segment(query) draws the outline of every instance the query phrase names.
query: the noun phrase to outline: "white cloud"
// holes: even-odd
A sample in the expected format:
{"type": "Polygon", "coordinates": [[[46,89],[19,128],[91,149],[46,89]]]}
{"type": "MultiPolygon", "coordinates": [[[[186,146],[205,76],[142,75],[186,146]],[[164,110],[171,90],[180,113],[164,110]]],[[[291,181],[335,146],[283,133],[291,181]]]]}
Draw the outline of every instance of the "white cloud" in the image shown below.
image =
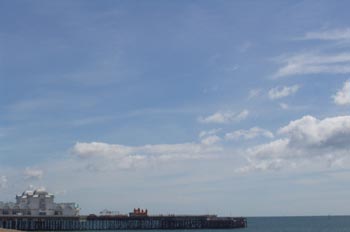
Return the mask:
{"type": "Polygon", "coordinates": [[[205,145],[212,145],[220,141],[222,139],[218,136],[216,135],[213,135],[206,137],[201,140],[201,143],[205,145]]]}
{"type": "Polygon", "coordinates": [[[254,127],[247,130],[237,130],[230,133],[226,133],[225,138],[225,139],[230,140],[236,140],[241,138],[246,139],[253,139],[257,137],[262,136],[268,138],[272,138],[274,137],[273,133],[268,130],[257,127],[254,127]]]}
{"type": "Polygon", "coordinates": [[[320,73],[329,74],[343,74],[350,73],[350,53],[328,54],[306,53],[301,53],[299,54],[280,58],[279,62],[283,64],[274,75],[275,78],[295,75],[312,74],[322,74],[320,73]]]}
{"type": "Polygon", "coordinates": [[[337,29],[318,31],[310,32],[306,33],[304,37],[301,39],[308,40],[332,40],[336,41],[343,40],[350,40],[350,28],[343,28],[341,29],[337,29]]]}
{"type": "Polygon", "coordinates": [[[221,139],[220,137],[216,135],[217,133],[221,131],[221,128],[217,128],[219,129],[214,129],[207,131],[202,131],[199,133],[199,137],[201,144],[209,146],[210,145],[212,145],[220,141],[221,139]]]}
{"type": "Polygon", "coordinates": [[[227,123],[236,122],[240,121],[244,119],[249,115],[249,111],[248,110],[244,110],[239,113],[227,112],[217,112],[213,114],[206,117],[200,117],[199,120],[200,122],[205,123],[227,123]]]}
{"type": "Polygon", "coordinates": [[[279,133],[283,135],[288,135],[290,142],[289,144],[299,148],[304,146],[309,148],[332,147],[338,149],[344,147],[350,148],[350,116],[342,116],[330,118],[327,118],[323,120],[319,120],[311,116],[304,116],[303,118],[291,122],[286,126],[280,129],[279,133]]]}
{"type": "MultiPolygon", "coordinates": [[[[116,144],[110,144],[98,142],[84,143],[76,143],[72,151],[73,154],[81,158],[90,159],[95,161],[104,160],[108,162],[111,165],[117,168],[129,168],[141,166],[146,166],[158,162],[168,162],[181,160],[200,159],[209,158],[216,153],[221,152],[221,148],[217,146],[209,146],[218,141],[214,136],[210,136],[209,139],[201,143],[166,144],[162,144],[138,146],[127,146],[116,144]]],[[[94,168],[96,164],[98,163],[91,163],[94,168]]]]}
{"type": "Polygon", "coordinates": [[[24,178],[27,179],[41,179],[43,176],[43,170],[30,168],[26,168],[24,171],[24,178]]]}
{"type": "Polygon", "coordinates": [[[4,176],[0,176],[0,189],[2,189],[7,188],[7,184],[8,182],[7,177],[3,175],[4,176]]]}
{"type": "MultiPolygon", "coordinates": [[[[270,142],[258,145],[244,150],[240,152],[236,149],[232,150],[217,143],[222,139],[215,134],[216,130],[200,133],[200,143],[162,144],[138,146],[128,146],[117,144],[110,144],[98,142],[84,143],[76,143],[72,153],[77,157],[81,159],[81,163],[90,170],[98,171],[147,167],[158,167],[168,164],[174,164],[180,162],[192,160],[205,160],[214,158],[217,159],[225,157],[230,154],[242,154],[248,163],[247,165],[236,165],[235,169],[239,171],[272,170],[300,168],[304,165],[309,168],[316,165],[319,169],[333,165],[344,166],[350,166],[350,116],[343,116],[327,118],[320,120],[311,116],[305,116],[297,120],[292,121],[285,126],[280,128],[276,133],[277,138],[270,142]]],[[[276,136],[270,131],[258,127],[254,127],[247,130],[240,130],[234,131],[225,135],[225,140],[246,139],[253,139],[259,136],[271,139],[276,136]]],[[[225,158],[220,161],[225,163],[225,158]]]]}
{"type": "Polygon", "coordinates": [[[256,146],[247,150],[247,158],[249,165],[239,170],[241,171],[277,169],[296,166],[303,163],[316,163],[313,161],[318,161],[327,165],[341,165],[347,160],[349,163],[350,139],[350,116],[342,116],[323,119],[319,120],[311,116],[305,116],[300,119],[291,122],[286,126],[281,128],[277,133],[283,137],[269,143],[256,146]]]}
{"type": "Polygon", "coordinates": [[[286,97],[295,93],[299,90],[300,87],[297,85],[292,85],[294,86],[289,86],[277,87],[273,88],[268,92],[270,100],[271,98],[272,100],[281,98],[286,97]]]}
{"type": "Polygon", "coordinates": [[[199,134],[199,138],[202,138],[207,136],[214,135],[221,131],[222,129],[220,128],[216,128],[218,129],[214,129],[207,131],[201,131],[199,134]]]}
{"type": "MultiPolygon", "coordinates": [[[[340,53],[341,52],[324,54],[316,52],[303,52],[293,55],[281,56],[278,60],[282,65],[274,75],[275,78],[295,75],[316,74],[345,74],[350,73],[350,53],[346,52],[340,53]]],[[[350,42],[350,28],[339,28],[337,29],[325,30],[309,32],[304,35],[301,39],[304,40],[315,40],[332,41],[336,46],[339,42],[346,43],[350,42]]]]}
{"type": "Polygon", "coordinates": [[[338,91],[333,97],[335,104],[340,105],[345,105],[350,104],[350,80],[349,80],[345,82],[343,88],[338,91]]]}

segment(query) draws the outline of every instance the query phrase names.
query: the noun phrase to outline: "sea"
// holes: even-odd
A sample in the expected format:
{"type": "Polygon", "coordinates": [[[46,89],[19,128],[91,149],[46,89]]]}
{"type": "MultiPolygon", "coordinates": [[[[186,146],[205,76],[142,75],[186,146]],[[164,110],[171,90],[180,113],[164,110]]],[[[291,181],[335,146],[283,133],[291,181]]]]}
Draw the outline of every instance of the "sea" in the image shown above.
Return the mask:
{"type": "MultiPolygon", "coordinates": [[[[258,232],[350,232],[350,216],[310,216],[306,217],[247,217],[248,224],[248,228],[236,229],[221,229],[185,230],[171,230],[171,232],[186,232],[190,231],[195,232],[258,232]]],[[[164,230],[137,230],[137,232],[164,232],[164,230]]],[[[100,230],[98,230],[93,232],[104,232],[100,230]]],[[[125,232],[127,231],[119,231],[117,232],[125,232]]],[[[136,232],[134,230],[128,232],[136,232]]],[[[104,231],[107,232],[112,232],[110,231],[104,231]]]]}
{"type": "Polygon", "coordinates": [[[248,232],[350,232],[350,216],[309,216],[307,217],[265,217],[247,218],[248,222],[248,227],[241,231],[248,232]]]}

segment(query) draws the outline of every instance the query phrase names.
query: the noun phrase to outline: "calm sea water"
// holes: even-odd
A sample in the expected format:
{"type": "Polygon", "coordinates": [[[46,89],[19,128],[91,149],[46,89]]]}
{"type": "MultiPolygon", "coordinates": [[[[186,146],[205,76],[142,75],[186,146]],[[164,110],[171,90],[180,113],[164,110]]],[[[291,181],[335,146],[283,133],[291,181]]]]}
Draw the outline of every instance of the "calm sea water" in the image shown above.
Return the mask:
{"type": "Polygon", "coordinates": [[[247,232],[350,232],[350,216],[326,216],[318,217],[266,217],[252,218],[248,218],[248,228],[240,230],[247,232]]]}
{"type": "MultiPolygon", "coordinates": [[[[350,232],[350,216],[325,216],[321,217],[270,217],[248,218],[248,227],[243,229],[213,230],[168,230],[174,232],[182,232],[186,231],[197,232],[350,232]]],[[[146,230],[144,231],[136,231],[139,232],[164,232],[164,230],[146,230]]],[[[95,231],[98,232],[103,232],[101,231],[95,231]]]]}

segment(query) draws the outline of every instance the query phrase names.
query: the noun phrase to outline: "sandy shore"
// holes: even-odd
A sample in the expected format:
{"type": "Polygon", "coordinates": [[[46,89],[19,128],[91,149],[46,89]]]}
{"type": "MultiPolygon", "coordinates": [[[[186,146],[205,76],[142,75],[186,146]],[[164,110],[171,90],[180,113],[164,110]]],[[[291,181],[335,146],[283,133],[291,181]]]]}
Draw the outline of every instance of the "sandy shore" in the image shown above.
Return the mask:
{"type": "Polygon", "coordinates": [[[20,232],[17,230],[4,229],[0,228],[0,232],[20,232]]]}

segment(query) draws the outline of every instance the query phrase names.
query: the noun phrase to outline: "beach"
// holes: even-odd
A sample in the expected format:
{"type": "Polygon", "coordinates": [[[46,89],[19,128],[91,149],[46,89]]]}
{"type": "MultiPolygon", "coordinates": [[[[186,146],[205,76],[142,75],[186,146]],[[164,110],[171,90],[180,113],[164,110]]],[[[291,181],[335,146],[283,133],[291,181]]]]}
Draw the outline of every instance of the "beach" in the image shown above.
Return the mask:
{"type": "Polygon", "coordinates": [[[5,229],[1,228],[0,227],[0,232],[18,232],[18,230],[5,229]]]}

